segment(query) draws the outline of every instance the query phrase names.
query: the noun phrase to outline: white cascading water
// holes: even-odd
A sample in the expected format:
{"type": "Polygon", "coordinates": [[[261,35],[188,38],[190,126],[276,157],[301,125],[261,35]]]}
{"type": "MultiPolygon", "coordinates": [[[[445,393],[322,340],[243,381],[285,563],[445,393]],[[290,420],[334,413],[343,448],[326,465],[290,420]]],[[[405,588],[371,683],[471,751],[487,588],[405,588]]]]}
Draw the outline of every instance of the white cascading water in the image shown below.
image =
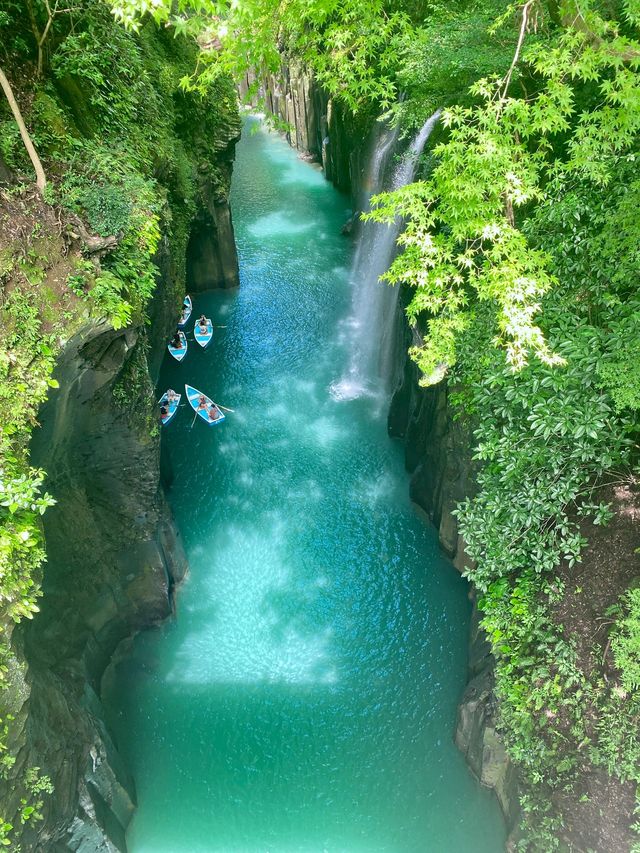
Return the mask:
{"type": "MultiPolygon", "coordinates": [[[[334,399],[349,400],[386,391],[386,380],[390,370],[391,352],[399,288],[387,286],[379,280],[392,263],[397,249],[397,240],[403,224],[399,221],[389,225],[369,221],[361,223],[355,257],[350,278],[353,290],[352,310],[347,324],[351,342],[351,351],[348,370],[342,378],[330,387],[334,399]]],[[[405,153],[394,168],[390,168],[398,137],[398,129],[379,125],[374,136],[374,149],[369,159],[362,210],[370,210],[370,197],[381,192],[399,189],[413,181],[419,157],[440,115],[439,109],[425,123],[405,153]]]]}

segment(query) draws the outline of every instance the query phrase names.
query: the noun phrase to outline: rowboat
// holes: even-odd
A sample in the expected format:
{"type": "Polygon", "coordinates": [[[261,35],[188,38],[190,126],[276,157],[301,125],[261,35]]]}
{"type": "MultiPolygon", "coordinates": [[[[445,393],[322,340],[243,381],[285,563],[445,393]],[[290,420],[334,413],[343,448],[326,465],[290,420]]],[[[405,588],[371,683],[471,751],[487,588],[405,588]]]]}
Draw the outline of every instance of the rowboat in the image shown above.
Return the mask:
{"type": "Polygon", "coordinates": [[[187,294],[184,299],[183,304],[182,314],[180,319],[178,323],[178,328],[185,328],[188,322],[192,312],[193,308],[191,297],[187,294]]]}
{"type": "Polygon", "coordinates": [[[201,324],[199,320],[196,321],[194,327],[194,335],[196,342],[205,349],[212,339],[213,331],[213,326],[212,321],[208,318],[206,318],[206,332],[201,332],[201,324]]]}
{"type": "Polygon", "coordinates": [[[179,330],[178,334],[182,344],[181,348],[174,347],[170,342],[168,345],[168,349],[170,354],[179,362],[183,360],[187,352],[187,341],[184,332],[180,331],[179,330]]]}
{"type": "Polygon", "coordinates": [[[189,403],[198,416],[206,423],[210,425],[221,423],[226,418],[222,412],[208,396],[189,385],[185,383],[185,390],[189,403]],[[209,414],[212,407],[215,409],[216,415],[213,419],[209,414]],[[201,408],[201,401],[203,397],[204,406],[201,408]]]}
{"type": "Polygon", "coordinates": [[[163,416],[161,412],[160,417],[161,423],[164,427],[170,422],[178,410],[179,404],[181,399],[181,395],[174,392],[174,394],[171,401],[168,400],[168,390],[162,396],[158,402],[159,406],[167,408],[167,414],[163,416]]]}

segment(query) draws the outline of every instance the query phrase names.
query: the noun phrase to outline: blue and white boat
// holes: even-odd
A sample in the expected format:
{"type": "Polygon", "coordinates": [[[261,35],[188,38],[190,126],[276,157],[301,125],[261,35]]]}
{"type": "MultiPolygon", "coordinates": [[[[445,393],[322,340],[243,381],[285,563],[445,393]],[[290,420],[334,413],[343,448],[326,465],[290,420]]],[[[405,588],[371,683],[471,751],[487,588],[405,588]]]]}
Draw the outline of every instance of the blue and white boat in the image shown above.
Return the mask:
{"type": "Polygon", "coordinates": [[[185,383],[185,390],[189,403],[198,416],[209,425],[219,424],[225,420],[225,416],[222,412],[209,397],[193,387],[185,383]],[[213,408],[215,416],[211,417],[210,413],[213,408]]]}
{"type": "Polygon", "coordinates": [[[194,336],[196,341],[201,347],[206,348],[212,339],[213,333],[213,324],[210,318],[205,318],[205,322],[204,325],[205,331],[202,331],[203,325],[201,320],[196,320],[194,327],[194,336]]]}
{"type": "Polygon", "coordinates": [[[171,399],[169,399],[169,392],[172,389],[168,389],[162,396],[158,402],[160,408],[164,407],[167,413],[163,415],[161,410],[160,415],[161,425],[166,426],[173,418],[178,410],[181,398],[182,395],[172,391],[171,399]]]}
{"type": "Polygon", "coordinates": [[[183,331],[178,331],[178,336],[181,342],[181,347],[174,347],[171,342],[168,345],[168,349],[170,354],[179,362],[183,360],[187,352],[187,340],[183,331]]]}
{"type": "Polygon", "coordinates": [[[184,329],[187,324],[192,313],[193,307],[191,297],[187,294],[184,299],[181,317],[178,323],[178,328],[184,329]]]}

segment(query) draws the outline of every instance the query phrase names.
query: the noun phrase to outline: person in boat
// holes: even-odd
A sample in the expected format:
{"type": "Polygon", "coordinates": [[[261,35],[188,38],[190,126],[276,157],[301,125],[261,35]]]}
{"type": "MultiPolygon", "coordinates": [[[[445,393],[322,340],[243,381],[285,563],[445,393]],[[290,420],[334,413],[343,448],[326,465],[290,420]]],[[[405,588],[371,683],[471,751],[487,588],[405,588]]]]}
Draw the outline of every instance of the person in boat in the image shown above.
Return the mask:
{"type": "Polygon", "coordinates": [[[200,411],[205,411],[208,407],[207,401],[204,395],[200,395],[197,410],[200,411]]]}
{"type": "Polygon", "coordinates": [[[199,320],[199,330],[201,334],[206,334],[209,329],[209,324],[207,318],[202,315],[199,320]]]}
{"type": "Polygon", "coordinates": [[[167,402],[170,404],[178,400],[179,395],[171,388],[167,390],[166,394],[167,402]]]}
{"type": "Polygon", "coordinates": [[[208,416],[211,421],[217,420],[220,416],[220,412],[216,405],[212,403],[208,411],[208,416]]]}
{"type": "Polygon", "coordinates": [[[162,420],[166,420],[169,414],[169,412],[166,406],[162,405],[160,408],[160,415],[162,420]]]}
{"type": "Polygon", "coordinates": [[[183,345],[182,344],[182,339],[179,332],[180,331],[176,331],[171,342],[172,348],[177,349],[181,349],[183,345]]]}
{"type": "Polygon", "coordinates": [[[188,306],[184,305],[182,309],[181,319],[180,321],[181,323],[185,323],[188,318],[189,314],[189,310],[188,306]]]}

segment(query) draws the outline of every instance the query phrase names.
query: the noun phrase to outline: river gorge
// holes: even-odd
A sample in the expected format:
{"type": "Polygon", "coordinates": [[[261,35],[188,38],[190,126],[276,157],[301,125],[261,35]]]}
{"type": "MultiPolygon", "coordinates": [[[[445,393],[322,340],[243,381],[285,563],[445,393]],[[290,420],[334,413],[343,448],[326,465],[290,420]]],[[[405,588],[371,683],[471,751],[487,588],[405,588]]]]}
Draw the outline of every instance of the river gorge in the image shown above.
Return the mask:
{"type": "Polygon", "coordinates": [[[640,443],[640,314],[638,310],[640,23],[630,4],[589,3],[577,16],[569,3],[435,4],[418,0],[232,0],[72,0],[9,0],[0,9],[0,846],[12,853],[487,853],[492,851],[630,853],[638,848],[640,801],[640,443]],[[194,300],[187,355],[180,365],[166,354],[186,293],[194,300]],[[213,398],[227,417],[208,427],[186,402],[185,382],[213,398]],[[165,422],[158,400],[170,386],[184,395],[174,420],[165,422]],[[194,341],[193,318],[211,316],[213,340],[205,350],[194,341]]]}
{"type": "Polygon", "coordinates": [[[209,430],[183,409],[162,436],[172,472],[168,497],[185,544],[191,574],[178,592],[175,618],[139,636],[111,680],[108,703],[117,740],[134,776],[139,804],[126,840],[132,853],[321,853],[499,852],[504,842],[504,828],[495,797],[474,780],[453,742],[456,707],[465,683],[469,610],[466,585],[440,553],[435,533],[410,503],[401,447],[386,436],[386,409],[376,394],[341,400],[330,392],[349,362],[352,246],[339,230],[351,211],[348,200],[327,183],[319,169],[299,159],[286,143],[251,118],[237,148],[231,198],[240,262],[241,287],[238,292],[198,294],[194,311],[214,317],[214,343],[204,352],[191,349],[181,366],[166,358],[159,386],[180,389],[186,380],[233,410],[222,425],[209,430]]]}

